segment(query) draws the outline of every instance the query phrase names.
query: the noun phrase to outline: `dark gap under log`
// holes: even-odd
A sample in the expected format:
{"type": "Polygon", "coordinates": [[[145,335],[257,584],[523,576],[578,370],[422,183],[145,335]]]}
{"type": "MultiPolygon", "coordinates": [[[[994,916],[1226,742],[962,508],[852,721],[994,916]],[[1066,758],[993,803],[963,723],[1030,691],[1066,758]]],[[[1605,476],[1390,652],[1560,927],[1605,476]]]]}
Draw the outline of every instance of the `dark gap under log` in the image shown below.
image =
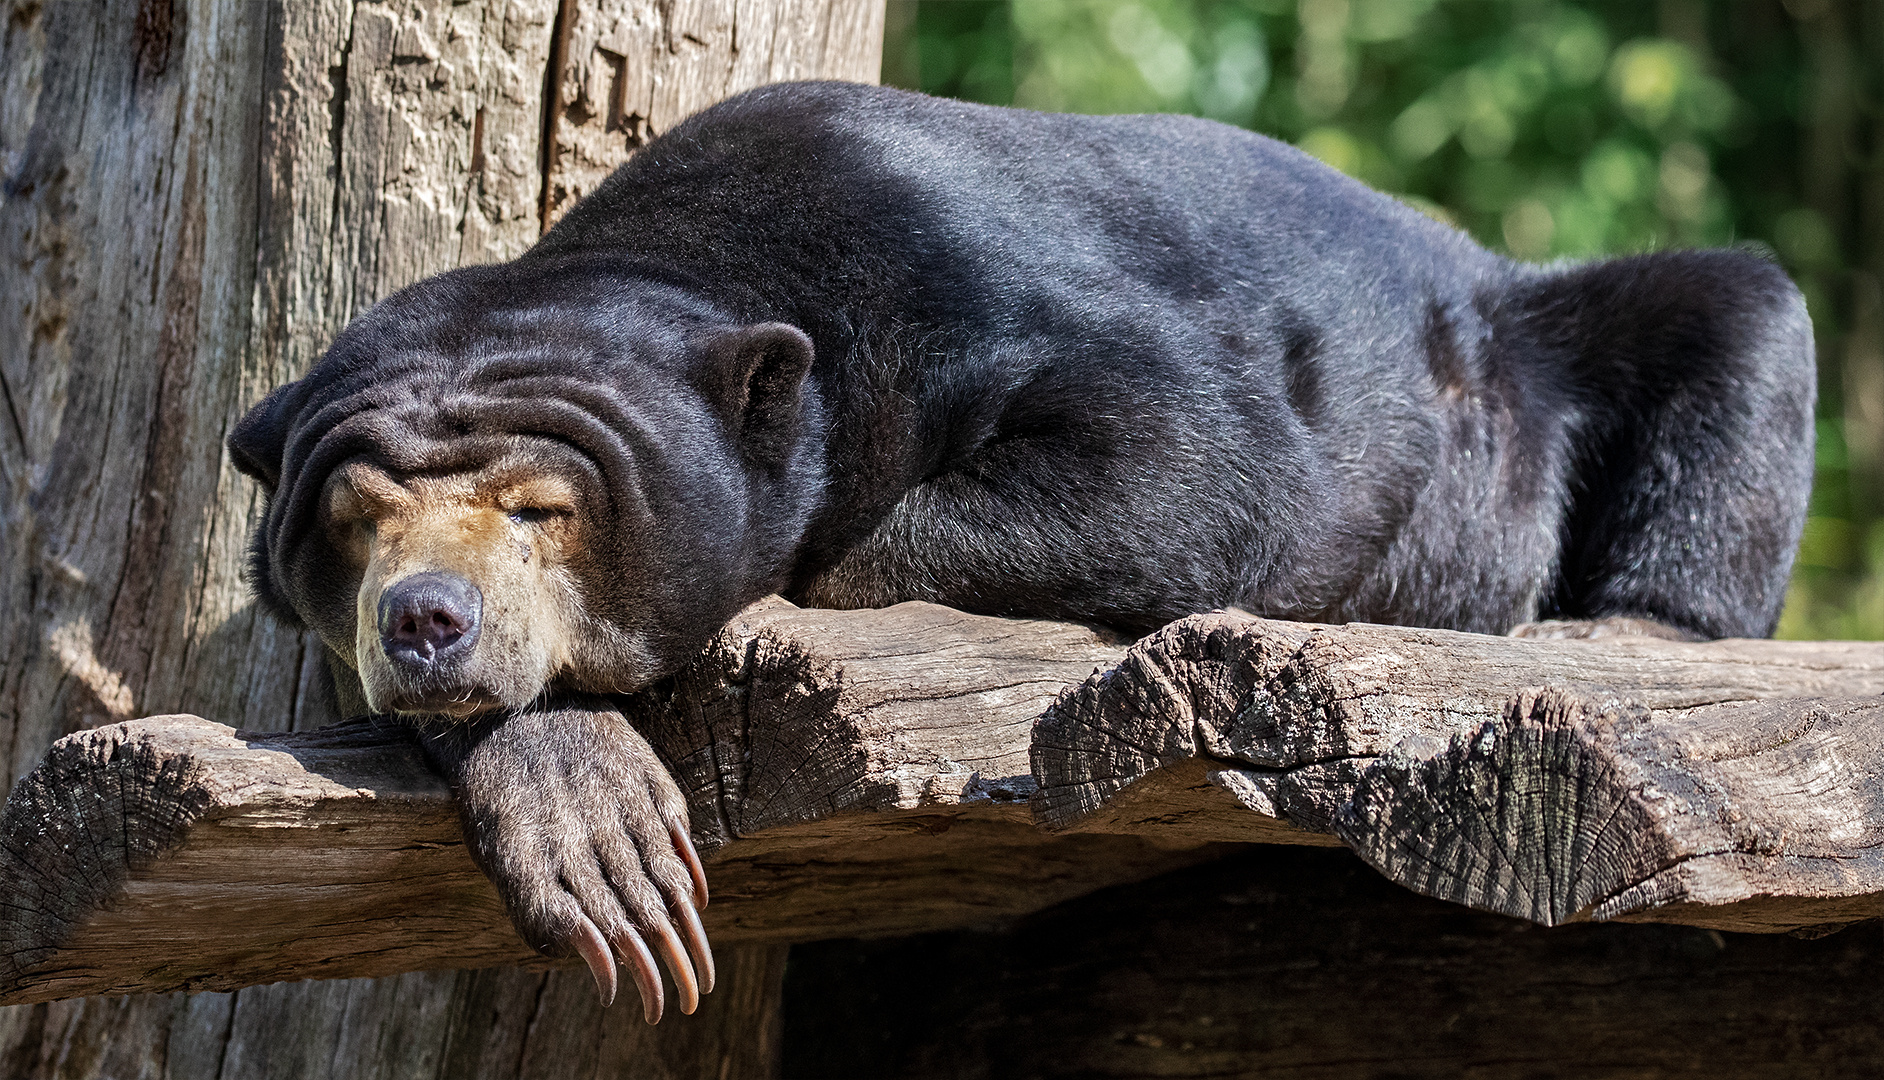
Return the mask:
{"type": "Polygon", "coordinates": [[[950,931],[892,940],[840,940],[793,946],[784,985],[784,1080],[892,1076],[907,1080],[959,1080],[1261,1077],[1276,1080],[1497,1078],[1752,1080],[1863,1075],[1884,1056],[1884,997],[1876,992],[1884,960],[1884,933],[1876,924],[1813,940],[1662,925],[1574,925],[1553,929],[1407,894],[1345,852],[1263,846],[1205,865],[1076,899],[997,931],[950,931]]]}

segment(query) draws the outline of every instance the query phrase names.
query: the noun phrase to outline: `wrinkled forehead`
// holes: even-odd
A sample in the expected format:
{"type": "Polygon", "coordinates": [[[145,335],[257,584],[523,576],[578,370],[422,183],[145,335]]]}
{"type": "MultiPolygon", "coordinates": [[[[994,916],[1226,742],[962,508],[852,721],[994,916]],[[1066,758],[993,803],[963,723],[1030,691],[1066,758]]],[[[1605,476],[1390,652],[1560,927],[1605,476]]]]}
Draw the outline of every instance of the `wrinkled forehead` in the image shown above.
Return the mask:
{"type": "Polygon", "coordinates": [[[514,440],[501,452],[433,468],[408,469],[368,455],[350,459],[331,472],[324,486],[323,499],[330,512],[339,516],[400,517],[447,509],[492,509],[508,513],[527,508],[574,512],[591,484],[585,483],[592,468],[571,448],[545,440],[514,440]]]}
{"type": "Polygon", "coordinates": [[[598,356],[554,341],[496,342],[456,355],[416,349],[379,355],[336,378],[314,382],[294,409],[293,427],[283,460],[284,476],[307,471],[320,476],[363,454],[390,473],[402,476],[465,474],[488,471],[496,460],[533,457],[549,472],[568,468],[576,457],[603,472],[633,457],[634,433],[669,423],[671,413],[688,410],[689,398],[680,382],[667,374],[638,367],[629,375],[598,356]]]}

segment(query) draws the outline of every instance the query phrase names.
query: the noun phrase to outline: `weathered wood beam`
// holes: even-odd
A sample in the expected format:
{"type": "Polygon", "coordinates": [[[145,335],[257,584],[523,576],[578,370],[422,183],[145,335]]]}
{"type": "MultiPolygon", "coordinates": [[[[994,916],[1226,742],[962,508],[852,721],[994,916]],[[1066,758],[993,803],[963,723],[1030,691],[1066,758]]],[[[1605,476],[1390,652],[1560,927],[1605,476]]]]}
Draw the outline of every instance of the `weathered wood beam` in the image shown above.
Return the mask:
{"type": "MultiPolygon", "coordinates": [[[[1883,914],[1884,876],[1862,856],[1884,801],[1868,783],[1873,741],[1854,723],[1871,702],[1821,707],[1790,698],[1884,692],[1884,647],[1842,644],[1523,641],[1388,627],[1314,627],[1223,613],[1180,621],[1128,649],[1083,626],[977,617],[917,603],[873,612],[809,611],[774,601],[742,614],[693,667],[623,705],[687,790],[714,886],[707,929],[726,945],[907,933],[996,921],[1213,856],[1212,841],[1352,846],[1391,877],[1425,892],[1542,921],[1623,916],[1738,928],[1799,929],[1883,914]],[[1692,757],[1725,755],[1680,787],[1663,765],[1676,750],[1692,757]],[[1475,864],[1469,855],[1496,841],[1525,857],[1475,864]],[[1499,815],[1480,812],[1486,791],[1511,793],[1499,815]],[[1513,693],[1547,682],[1565,689],[1518,698],[1513,693]]],[[[398,726],[367,719],[299,735],[246,735],[192,716],[117,723],[67,738],[12,795],[0,830],[0,1004],[142,990],[217,989],[290,978],[374,975],[426,968],[541,962],[513,935],[495,894],[465,854],[451,797],[398,726]]]]}
{"type": "MultiPolygon", "coordinates": [[[[1141,879],[1209,856],[1200,844],[1108,836],[1048,837],[1030,824],[1029,727],[1061,690],[1124,652],[1093,630],[1063,624],[980,618],[924,604],[851,613],[805,611],[777,602],[750,610],[687,672],[630,703],[636,721],[670,763],[688,795],[714,888],[705,924],[716,943],[773,943],[857,934],[890,934],[974,924],[1028,912],[1109,884],[1141,879]]],[[[541,963],[512,932],[495,892],[465,854],[454,801],[400,726],[363,719],[304,734],[246,734],[188,715],[120,723],[68,736],[15,791],[0,822],[0,1005],[90,994],[234,987],[284,979],[381,975],[425,968],[541,963]]]]}
{"type": "Polygon", "coordinates": [[[15,791],[7,804],[0,869],[10,883],[0,915],[0,982],[6,1003],[162,989],[221,989],[291,978],[383,974],[422,967],[487,966],[533,959],[507,926],[501,903],[464,851],[451,793],[401,730],[372,721],[354,721],[299,735],[247,734],[189,715],[117,723],[62,739],[15,791]]]}
{"type": "Polygon", "coordinates": [[[1338,834],[1385,875],[1422,893],[1551,925],[1588,918],[1682,923],[1724,930],[1825,934],[1884,913],[1884,698],[1743,701],[1656,712],[1612,695],[1544,688],[1517,695],[1503,717],[1453,735],[1444,749],[1427,757],[1391,752],[1365,771],[1353,797],[1334,823],[1338,834]]]}
{"type": "Polygon", "coordinates": [[[1884,716],[1884,647],[1873,643],[1728,641],[1693,644],[1638,638],[1547,642],[1369,625],[1314,627],[1221,613],[1179,621],[1135,645],[1121,662],[1068,694],[1035,728],[1036,806],[1043,826],[1078,832],[1144,833],[1157,824],[1197,839],[1290,842],[1290,829],[1337,836],[1390,878],[1421,892],[1550,925],[1577,919],[1631,918],[1732,930],[1822,932],[1884,914],[1884,741],[1873,720],[1884,716]]]}

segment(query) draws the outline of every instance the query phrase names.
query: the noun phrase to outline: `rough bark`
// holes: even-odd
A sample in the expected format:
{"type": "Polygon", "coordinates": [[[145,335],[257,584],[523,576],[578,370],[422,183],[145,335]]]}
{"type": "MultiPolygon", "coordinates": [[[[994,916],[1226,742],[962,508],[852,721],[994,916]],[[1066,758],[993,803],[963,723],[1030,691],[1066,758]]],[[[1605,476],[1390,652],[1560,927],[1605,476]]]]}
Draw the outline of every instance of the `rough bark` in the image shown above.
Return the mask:
{"type": "MultiPolygon", "coordinates": [[[[1773,695],[1877,692],[1884,683],[1884,645],[1532,641],[1389,627],[1313,627],[1226,613],[1186,618],[1126,650],[1084,626],[972,616],[924,603],[861,612],[804,611],[774,599],[744,612],[687,671],[622,703],[686,789],[714,888],[707,928],[720,943],[808,941],[840,936],[905,934],[1007,918],[1218,854],[1212,840],[1352,847],[1391,879],[1432,895],[1546,924],[1623,917],[1728,929],[1825,932],[1884,913],[1884,866],[1875,854],[1884,813],[1884,742],[1870,722],[1884,704],[1773,695]],[[1582,689],[1523,690],[1544,673],[1583,680],[1582,689]]],[[[0,869],[16,885],[0,915],[0,1001],[38,1001],[84,993],[226,988],[290,977],[336,977],[537,961],[514,936],[492,891],[465,854],[450,796],[399,728],[362,720],[312,733],[245,735],[191,716],[117,724],[66,739],[8,802],[0,869]]]]}
{"type": "Polygon", "coordinates": [[[1884,699],[1743,701],[1656,713],[1612,695],[1541,689],[1514,698],[1504,717],[1454,734],[1443,751],[1423,758],[1392,751],[1364,772],[1352,800],[1337,816],[1336,832],[1387,876],[1430,895],[1551,925],[1573,920],[1631,918],[1749,931],[1830,932],[1884,914],[1884,699]]]}
{"type": "MultiPolygon", "coordinates": [[[[790,942],[861,933],[900,934],[1023,914],[1106,885],[1144,878],[1210,855],[1200,843],[1118,836],[1050,837],[1031,827],[1025,766],[1030,725],[1062,689],[1123,651],[1082,626],[976,617],[923,603],[865,612],[802,611],[778,601],[746,612],[689,671],[640,697],[637,720],[687,789],[714,891],[705,921],[716,943],[790,942]]],[[[513,933],[493,889],[465,853],[454,802],[401,727],[364,719],[301,734],[244,734],[193,716],[172,716],[114,724],[65,739],[13,795],[0,830],[0,880],[12,881],[0,911],[0,1002],[31,1002],[84,994],[231,988],[283,979],[383,975],[425,968],[542,963],[513,933]]]]}
{"type": "MultiPolygon", "coordinates": [[[[191,711],[255,730],[314,727],[334,718],[319,644],[256,611],[240,574],[259,495],[223,459],[222,434],[266,390],[301,373],[350,316],[408,282],[461,264],[510,258],[532,243],[544,224],[546,177],[558,178],[569,130],[544,91],[566,83],[567,29],[589,16],[677,29],[669,51],[620,54],[630,75],[659,87],[665,124],[721,95],[776,76],[876,77],[881,0],[605,3],[600,0],[312,0],[308,3],[132,0],[96,5],[0,0],[0,297],[0,535],[0,780],[12,786],[61,734],[134,716],[191,711]]],[[[61,1012],[62,1020],[0,1020],[50,1057],[7,1075],[161,1075],[164,1062],[129,1050],[183,1037],[193,1008],[150,999],[61,1012]]],[[[435,981],[398,1004],[401,1015],[452,1011],[461,984],[435,981]]],[[[295,1022],[307,1031],[339,1029],[340,999],[323,997],[295,1022]]],[[[589,165],[605,169],[609,151],[598,147],[589,165]]],[[[542,976],[518,973],[520,993],[542,976]]]]}

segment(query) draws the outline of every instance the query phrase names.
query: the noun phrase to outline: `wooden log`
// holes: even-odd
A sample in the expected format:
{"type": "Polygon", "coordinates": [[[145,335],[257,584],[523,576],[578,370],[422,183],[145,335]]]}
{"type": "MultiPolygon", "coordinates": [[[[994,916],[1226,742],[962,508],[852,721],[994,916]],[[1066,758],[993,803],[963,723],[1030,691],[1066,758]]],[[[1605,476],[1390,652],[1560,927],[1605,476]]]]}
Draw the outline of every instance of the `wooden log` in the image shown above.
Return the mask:
{"type": "Polygon", "coordinates": [[[1334,823],[1337,834],[1390,878],[1430,895],[1551,925],[1575,920],[1631,918],[1743,931],[1830,932],[1884,913],[1884,699],[1743,701],[1656,712],[1615,696],[1541,688],[1517,695],[1502,718],[1454,734],[1442,751],[1425,757],[1391,751],[1367,769],[1334,823]]]}
{"type": "Polygon", "coordinates": [[[1134,645],[1117,667],[1091,677],[1044,717],[1035,734],[1032,762],[1041,786],[1037,800],[1042,821],[1055,828],[1106,829],[1116,817],[1104,812],[1115,794],[1155,769],[1198,758],[1239,770],[1250,803],[1269,801],[1290,824],[1324,832],[1361,766],[1398,745],[1413,753],[1438,750],[1453,733],[1502,717],[1514,693],[1530,686],[1596,687],[1628,696],[1646,709],[1677,710],[1730,701],[1884,694],[1884,645],[1855,642],[1790,642],[1731,640],[1694,644],[1643,638],[1543,641],[1365,624],[1334,627],[1263,620],[1232,611],[1180,620],[1134,645]]]}
{"type": "MultiPolygon", "coordinates": [[[[1030,726],[1062,689],[1123,652],[1094,630],[1064,624],[974,617],[924,603],[866,612],[802,611],[777,600],[744,613],[690,670],[634,700],[637,720],[688,791],[714,887],[705,922],[716,943],[780,943],[859,933],[898,934],[1019,915],[1108,884],[1141,879],[1210,855],[1200,843],[1124,836],[1047,836],[1031,825],[1026,754],[1030,726]]],[[[359,720],[308,733],[246,734],[188,715],[112,724],[63,739],[8,802],[0,839],[0,1004],[133,991],[225,989],[282,979],[354,977],[444,967],[542,963],[514,934],[493,889],[465,854],[454,801],[399,725],[359,720]]]]}
{"type": "Polygon", "coordinates": [[[1726,641],[1692,644],[1641,638],[1548,642],[1379,626],[1312,627],[1221,613],[1179,621],[1134,646],[1121,663],[1070,692],[1037,726],[1033,752],[1041,823],[1061,830],[1136,833],[1162,823],[1196,839],[1302,842],[1301,833],[1338,837],[1392,879],[1439,897],[1548,924],[1583,918],[1636,918],[1739,930],[1812,932],[1884,914],[1884,865],[1874,855],[1884,811],[1884,752],[1859,718],[1873,714],[1875,701],[1818,701],[1819,697],[1884,693],[1884,646],[1845,642],[1726,641]],[[1545,681],[1574,690],[1518,693],[1545,681]]]}
{"type": "MultiPolygon", "coordinates": [[[[1529,641],[1376,626],[1310,627],[1223,613],[1182,620],[1127,650],[1085,626],[977,617],[922,603],[857,613],[803,610],[773,599],[742,613],[691,668],[623,704],[684,786],[714,883],[708,930],[726,945],[911,933],[1005,918],[1212,856],[1211,840],[1353,847],[1393,879],[1448,899],[1546,922],[1615,916],[1767,930],[1833,927],[1877,913],[1884,880],[1869,853],[1880,794],[1869,785],[1875,743],[1856,722],[1871,701],[1829,705],[1760,695],[1884,686],[1884,645],[1529,641]],[[1499,688],[1543,670],[1623,683],[1658,712],[1595,689],[1519,695],[1499,688]],[[1068,787],[1091,806],[1068,815],[1068,787]]],[[[369,720],[293,735],[242,734],[191,716],[119,724],[68,738],[7,804],[0,881],[17,881],[0,910],[0,1001],[46,1000],[81,993],[223,988],[280,979],[538,962],[515,938],[491,889],[466,857],[448,791],[424,766],[402,728],[369,720]]]]}

